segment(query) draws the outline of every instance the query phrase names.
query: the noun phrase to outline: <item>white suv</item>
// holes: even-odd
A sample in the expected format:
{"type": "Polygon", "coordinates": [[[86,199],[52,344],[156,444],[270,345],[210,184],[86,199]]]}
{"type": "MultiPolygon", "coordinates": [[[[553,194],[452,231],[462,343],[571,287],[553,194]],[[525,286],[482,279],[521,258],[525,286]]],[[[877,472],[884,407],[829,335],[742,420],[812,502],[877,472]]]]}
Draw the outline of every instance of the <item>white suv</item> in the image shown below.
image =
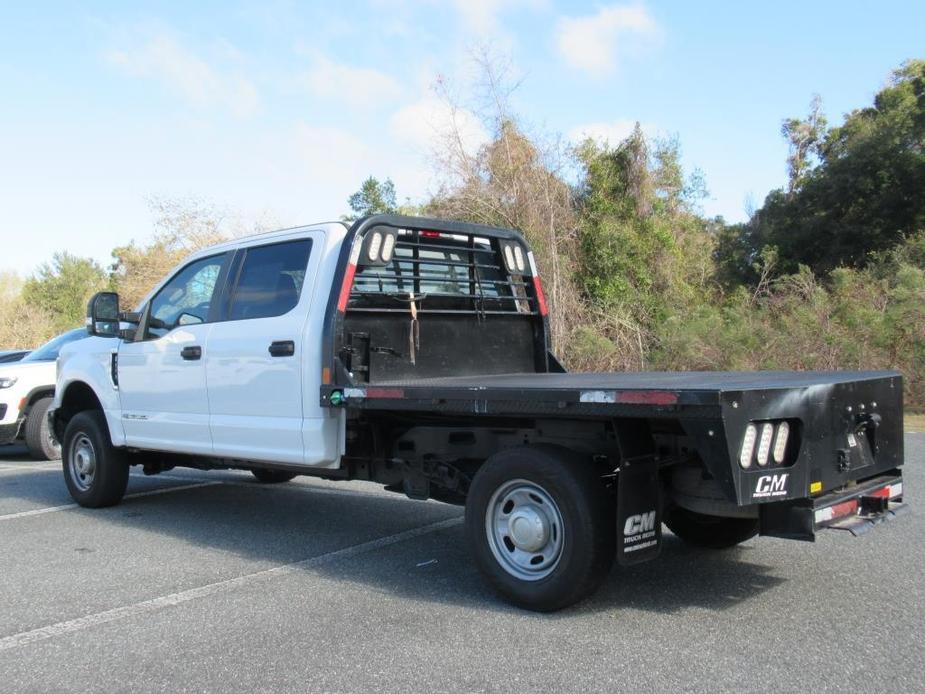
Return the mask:
{"type": "Polygon", "coordinates": [[[63,345],[88,337],[87,329],[81,328],[61,334],[29,354],[19,362],[0,365],[0,446],[24,439],[31,456],[36,459],[47,460],[60,458],[60,447],[48,425],[46,413],[53,400],[56,376],[56,361],[60,350],[63,345]]]}

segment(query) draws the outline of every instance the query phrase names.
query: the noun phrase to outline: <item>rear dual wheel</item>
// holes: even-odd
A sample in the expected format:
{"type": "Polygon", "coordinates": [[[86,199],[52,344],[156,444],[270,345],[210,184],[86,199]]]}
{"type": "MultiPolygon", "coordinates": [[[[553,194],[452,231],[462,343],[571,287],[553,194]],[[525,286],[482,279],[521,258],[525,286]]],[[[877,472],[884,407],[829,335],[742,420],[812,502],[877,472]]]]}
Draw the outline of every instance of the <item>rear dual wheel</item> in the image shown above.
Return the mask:
{"type": "Polygon", "coordinates": [[[726,549],[737,545],[757,535],[759,531],[759,520],[755,518],[736,518],[713,516],[697,513],[678,506],[673,506],[665,510],[663,522],[674,534],[690,545],[710,549],[726,549]]]}
{"type": "Polygon", "coordinates": [[[466,535],[477,566],[491,584],[504,598],[523,608],[539,611],[552,611],[574,604],[591,594],[606,576],[613,562],[615,547],[615,522],[613,502],[591,460],[552,446],[529,446],[500,452],[485,462],[476,475],[469,491],[466,507],[466,535]]]}
{"type": "Polygon", "coordinates": [[[296,477],[295,473],[277,470],[261,468],[251,470],[254,477],[260,482],[266,484],[275,484],[287,482],[296,477]]]}

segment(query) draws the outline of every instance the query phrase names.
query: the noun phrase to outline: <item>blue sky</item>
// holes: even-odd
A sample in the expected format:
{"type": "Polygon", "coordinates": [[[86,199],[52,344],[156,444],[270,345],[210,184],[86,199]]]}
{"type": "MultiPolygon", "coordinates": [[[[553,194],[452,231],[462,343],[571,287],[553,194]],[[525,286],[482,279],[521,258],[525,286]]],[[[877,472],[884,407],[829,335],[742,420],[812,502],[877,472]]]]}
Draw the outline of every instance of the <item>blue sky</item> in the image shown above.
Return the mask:
{"type": "MultiPolygon", "coordinates": [[[[710,194],[703,211],[743,220],[749,198],[758,206],[769,190],[784,184],[786,148],[778,133],[783,117],[804,115],[813,93],[820,93],[830,123],[869,101],[903,59],[922,57],[925,4],[918,2],[689,2],[593,3],[544,0],[345,0],[339,3],[268,0],[264,2],[61,2],[5,3],[0,18],[0,269],[27,274],[59,249],[108,261],[111,247],[147,237],[152,228],[151,197],[197,197],[226,211],[230,227],[245,229],[257,224],[285,226],[335,218],[345,212],[347,197],[367,174],[394,179],[400,198],[421,199],[435,184],[428,156],[448,114],[431,89],[438,74],[445,77],[469,107],[472,47],[482,45],[507,58],[522,81],[512,104],[531,130],[575,139],[584,133],[616,140],[637,120],[651,133],[679,138],[686,166],[702,169],[710,194]]],[[[467,145],[476,148],[486,135],[475,114],[460,112],[467,145]]]]}

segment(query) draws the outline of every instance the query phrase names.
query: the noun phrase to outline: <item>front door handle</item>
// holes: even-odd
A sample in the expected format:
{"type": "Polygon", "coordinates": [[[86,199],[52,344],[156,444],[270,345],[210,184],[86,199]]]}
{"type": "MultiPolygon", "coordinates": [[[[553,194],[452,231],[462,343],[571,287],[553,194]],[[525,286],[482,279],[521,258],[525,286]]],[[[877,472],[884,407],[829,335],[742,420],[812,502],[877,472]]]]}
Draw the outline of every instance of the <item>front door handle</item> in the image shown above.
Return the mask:
{"type": "Polygon", "coordinates": [[[268,349],[271,356],[276,357],[284,357],[293,356],[295,352],[295,343],[291,339],[286,341],[276,341],[272,342],[268,349]]]}
{"type": "Polygon", "coordinates": [[[199,360],[202,355],[202,350],[200,346],[187,346],[182,349],[180,353],[182,358],[185,360],[199,360]]]}

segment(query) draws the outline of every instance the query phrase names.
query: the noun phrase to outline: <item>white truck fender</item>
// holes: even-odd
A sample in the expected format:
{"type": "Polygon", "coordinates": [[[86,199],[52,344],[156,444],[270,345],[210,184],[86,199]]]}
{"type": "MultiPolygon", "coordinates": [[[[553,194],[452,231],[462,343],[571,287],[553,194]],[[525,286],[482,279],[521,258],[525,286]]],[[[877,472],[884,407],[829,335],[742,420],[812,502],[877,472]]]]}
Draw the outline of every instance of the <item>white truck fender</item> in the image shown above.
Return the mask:
{"type": "Polygon", "coordinates": [[[121,420],[121,408],[118,387],[113,378],[114,359],[117,355],[120,340],[115,338],[91,337],[65,346],[58,359],[58,378],[56,385],[54,402],[49,412],[53,412],[66,403],[70,389],[80,384],[90,389],[100,404],[106,418],[113,446],[121,446],[125,444],[125,436],[121,420]]]}

